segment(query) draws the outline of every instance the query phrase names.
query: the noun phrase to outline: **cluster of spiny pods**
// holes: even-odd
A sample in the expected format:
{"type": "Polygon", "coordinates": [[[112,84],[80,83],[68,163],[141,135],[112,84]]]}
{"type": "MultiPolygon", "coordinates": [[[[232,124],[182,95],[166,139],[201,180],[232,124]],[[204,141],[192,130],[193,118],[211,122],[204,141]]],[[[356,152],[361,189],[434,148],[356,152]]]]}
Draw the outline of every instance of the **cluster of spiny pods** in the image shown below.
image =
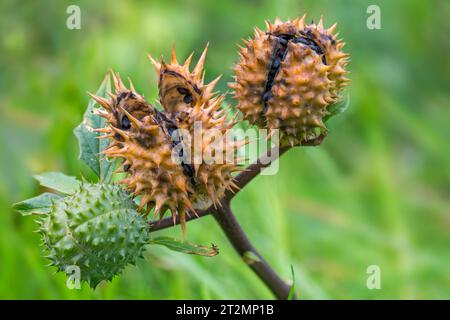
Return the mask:
{"type": "MultiPolygon", "coordinates": [[[[203,70],[207,49],[206,47],[194,68],[190,70],[192,53],[183,64],[179,64],[174,49],[170,62],[158,61],[149,56],[158,76],[161,110],[150,104],[134,88],[130,80],[129,89],[123,83],[118,74],[113,74],[115,92],[110,94],[110,99],[92,96],[104,108],[98,110],[98,114],[107,119],[107,127],[97,130],[106,134],[102,137],[111,140],[110,146],[103,152],[106,156],[122,159],[121,168],[128,174],[122,182],[135,195],[141,197],[140,209],[147,213],[153,209],[154,213],[162,217],[166,211],[170,211],[174,220],[178,213],[184,233],[186,214],[195,214],[195,209],[207,207],[211,204],[217,205],[226,190],[234,188],[233,174],[241,169],[237,162],[212,163],[189,161],[175,161],[172,156],[173,150],[180,142],[174,140],[173,132],[182,128],[194,136],[194,122],[199,121],[204,130],[215,129],[224,132],[235,126],[235,120],[230,120],[229,112],[221,107],[225,96],[214,92],[214,88],[220,77],[208,84],[204,84],[204,74],[203,70]]],[[[328,29],[324,28],[322,22],[307,24],[304,17],[283,22],[278,19],[273,23],[267,22],[266,32],[256,28],[254,37],[245,41],[239,52],[239,60],[235,67],[235,81],[230,84],[237,102],[237,108],[244,119],[261,128],[280,129],[282,145],[297,145],[327,131],[322,119],[329,114],[328,107],[340,98],[341,91],[348,81],[345,68],[348,61],[348,55],[342,52],[344,44],[335,34],[336,24],[328,29]]],[[[206,135],[201,135],[199,144],[204,150],[213,141],[206,135]]],[[[240,142],[226,146],[237,152],[240,142]]]]}

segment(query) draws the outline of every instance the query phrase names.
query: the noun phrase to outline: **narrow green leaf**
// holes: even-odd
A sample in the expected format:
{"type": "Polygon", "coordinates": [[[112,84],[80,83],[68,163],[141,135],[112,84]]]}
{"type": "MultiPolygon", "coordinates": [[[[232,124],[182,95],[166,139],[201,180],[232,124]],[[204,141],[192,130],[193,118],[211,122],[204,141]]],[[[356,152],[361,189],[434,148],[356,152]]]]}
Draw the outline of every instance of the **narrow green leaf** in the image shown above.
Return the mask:
{"type": "MultiPolygon", "coordinates": [[[[80,154],[79,158],[89,166],[103,182],[110,182],[111,180],[115,165],[114,161],[106,159],[101,160],[101,152],[108,147],[109,143],[106,139],[98,139],[99,133],[94,131],[94,129],[105,127],[105,119],[93,113],[96,108],[101,107],[91,98],[83,117],[83,121],[74,129],[74,133],[78,140],[80,149],[80,154]]],[[[110,75],[107,74],[95,95],[102,97],[107,97],[107,92],[111,92],[111,84],[110,75]]]]}
{"type": "Polygon", "coordinates": [[[148,244],[153,244],[162,245],[174,251],[181,252],[187,254],[192,254],[211,257],[216,256],[219,252],[218,247],[212,244],[211,246],[206,246],[193,244],[186,241],[182,241],[170,237],[162,236],[161,237],[157,237],[150,240],[148,244]]]}
{"type": "Polygon", "coordinates": [[[74,177],[65,175],[65,174],[58,172],[48,172],[38,175],[34,175],[34,178],[37,179],[42,186],[58,191],[65,194],[71,194],[75,192],[79,187],[81,182],[74,177]]]}
{"type": "Polygon", "coordinates": [[[293,300],[295,295],[295,274],[293,266],[291,265],[292,284],[292,285],[289,292],[287,300],[293,300]]]}
{"type": "Polygon", "coordinates": [[[13,209],[15,210],[24,216],[34,214],[45,214],[49,212],[53,201],[57,200],[63,197],[56,194],[50,193],[44,193],[36,197],[19,202],[13,205],[13,209]]]}

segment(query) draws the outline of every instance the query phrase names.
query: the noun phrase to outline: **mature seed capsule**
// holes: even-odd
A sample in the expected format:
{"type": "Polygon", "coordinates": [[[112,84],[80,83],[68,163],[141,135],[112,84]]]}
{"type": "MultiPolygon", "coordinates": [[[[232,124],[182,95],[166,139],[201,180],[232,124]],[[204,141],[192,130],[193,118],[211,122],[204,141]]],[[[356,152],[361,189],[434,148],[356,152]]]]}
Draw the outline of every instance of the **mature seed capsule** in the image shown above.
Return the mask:
{"type": "Polygon", "coordinates": [[[73,272],[75,267],[79,268],[80,280],[88,282],[90,286],[95,288],[101,280],[110,280],[116,275],[120,274],[127,264],[134,264],[137,258],[142,255],[149,237],[148,232],[148,225],[144,218],[136,212],[134,203],[130,195],[116,185],[109,185],[82,183],[79,190],[74,194],[55,201],[50,211],[41,221],[39,230],[43,238],[43,242],[52,265],[56,266],[61,272],[73,272]]]}
{"type": "Polygon", "coordinates": [[[233,187],[232,173],[241,169],[237,164],[236,153],[240,143],[233,142],[227,143],[226,138],[226,131],[236,123],[227,120],[228,115],[225,111],[220,109],[224,96],[215,97],[214,88],[221,76],[204,86],[204,75],[203,68],[208,47],[207,45],[192,72],[190,72],[189,67],[192,57],[192,53],[183,65],[179,65],[174,48],[172,50],[171,63],[158,62],[149,56],[159,77],[160,101],[169,117],[175,120],[177,129],[186,130],[189,134],[190,145],[177,145],[181,156],[189,156],[188,164],[182,162],[184,171],[194,191],[189,197],[196,207],[207,208],[211,203],[218,204],[225,191],[233,187]],[[212,152],[216,160],[222,160],[205,162],[204,156],[212,152]],[[195,137],[195,125],[201,125],[202,133],[200,137],[195,137]],[[218,133],[220,137],[215,136],[221,141],[214,141],[212,132],[218,133]],[[213,141],[216,146],[221,146],[221,151],[213,150],[213,141]],[[201,139],[200,143],[194,139],[201,139]],[[197,151],[195,146],[200,146],[197,151]],[[197,156],[201,157],[199,162],[197,156]]]}
{"type": "Polygon", "coordinates": [[[315,137],[321,132],[327,131],[322,119],[328,114],[327,107],[337,101],[342,90],[347,82],[345,66],[348,62],[348,55],[340,51],[345,44],[340,40],[336,40],[335,25],[328,29],[323,29],[322,18],[317,25],[313,23],[306,25],[304,17],[291,21],[283,22],[277,18],[274,24],[267,22],[267,33],[256,28],[254,38],[244,42],[246,46],[240,48],[239,61],[235,67],[235,82],[229,85],[234,89],[234,95],[238,102],[238,107],[247,121],[260,127],[275,129],[280,129],[282,136],[281,144],[289,144],[293,145],[315,137]]]}
{"type": "Polygon", "coordinates": [[[128,90],[123,83],[118,75],[114,75],[115,91],[110,100],[94,96],[92,97],[103,106],[106,112],[99,112],[99,115],[107,119],[108,126],[97,130],[106,134],[100,138],[106,138],[111,140],[110,146],[103,152],[106,156],[123,159],[121,166],[129,175],[119,183],[126,185],[127,189],[137,196],[141,196],[139,209],[148,212],[153,208],[155,215],[162,217],[168,209],[175,220],[177,212],[184,223],[186,210],[192,210],[192,204],[189,199],[190,186],[183,172],[183,168],[172,160],[172,149],[171,132],[176,126],[169,118],[152,106],[133,90],[128,90]],[[124,128],[122,118],[126,117],[128,125],[124,128]]]}
{"type": "MultiPolygon", "coordinates": [[[[228,163],[206,164],[202,162],[195,163],[192,158],[187,158],[195,144],[195,139],[199,139],[201,157],[204,151],[212,142],[210,137],[206,135],[195,137],[195,124],[201,124],[204,133],[209,129],[215,129],[223,134],[225,130],[231,127],[234,123],[227,120],[227,114],[219,110],[223,97],[210,99],[203,104],[199,98],[195,105],[185,111],[170,113],[161,112],[146,102],[143,98],[139,100],[141,108],[132,108],[135,104],[135,97],[141,97],[132,89],[130,94],[126,94],[120,102],[118,96],[128,91],[118,76],[114,75],[116,93],[108,100],[94,96],[92,97],[104,107],[105,111],[98,111],[99,115],[107,119],[108,127],[96,130],[107,134],[101,137],[111,139],[111,144],[104,152],[105,156],[125,159],[122,163],[123,170],[128,173],[127,177],[121,181],[135,195],[141,196],[140,209],[149,212],[152,208],[161,218],[168,209],[174,218],[179,215],[184,234],[186,214],[198,208],[204,208],[213,203],[217,203],[225,191],[233,186],[231,173],[238,171],[236,161],[228,163]],[[188,136],[188,140],[193,143],[187,146],[181,140],[177,139],[178,129],[184,129],[188,136]],[[118,121],[126,116],[127,121],[118,121]]],[[[236,152],[238,144],[231,144],[231,153],[236,152]]]]}

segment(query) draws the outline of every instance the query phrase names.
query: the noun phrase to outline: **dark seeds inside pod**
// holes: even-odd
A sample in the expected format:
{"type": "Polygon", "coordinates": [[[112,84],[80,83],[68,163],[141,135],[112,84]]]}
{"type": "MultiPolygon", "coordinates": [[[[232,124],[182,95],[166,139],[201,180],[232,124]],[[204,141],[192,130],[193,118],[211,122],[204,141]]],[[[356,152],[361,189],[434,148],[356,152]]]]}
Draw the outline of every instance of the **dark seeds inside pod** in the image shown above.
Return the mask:
{"type": "MultiPolygon", "coordinates": [[[[195,185],[195,177],[194,179],[195,174],[195,170],[193,165],[192,164],[188,164],[186,163],[182,160],[181,163],[180,163],[183,169],[183,173],[186,177],[190,179],[192,185],[195,185]]],[[[181,141],[180,137],[179,136],[176,140],[172,140],[172,147],[174,147],[178,145],[181,141]]],[[[184,153],[183,148],[180,148],[178,155],[181,159],[184,159],[184,153]]],[[[172,133],[178,128],[176,128],[172,130],[169,130],[169,131],[172,138],[172,133]]]]}
{"type": "Polygon", "coordinates": [[[181,87],[177,88],[177,90],[180,94],[185,95],[189,93],[189,90],[185,88],[184,88],[181,87]]]}
{"type": "Polygon", "coordinates": [[[276,37],[276,41],[273,52],[271,64],[268,72],[267,79],[264,91],[262,97],[262,101],[264,106],[263,110],[263,114],[267,113],[268,107],[268,103],[269,99],[273,97],[272,89],[274,82],[276,76],[281,66],[281,62],[285,59],[288,51],[288,44],[290,40],[294,43],[300,43],[309,47],[315,52],[322,57],[322,61],[325,65],[327,64],[324,50],[312,39],[315,36],[309,31],[305,33],[301,31],[301,36],[297,36],[293,34],[268,34],[276,37]]]}
{"type": "Polygon", "coordinates": [[[120,101],[127,97],[128,93],[129,92],[124,92],[120,93],[117,97],[117,99],[118,103],[122,102],[120,101]]]}
{"type": "Polygon", "coordinates": [[[311,48],[313,51],[322,56],[322,61],[325,65],[327,64],[326,59],[324,52],[324,51],[317,43],[313,38],[314,37],[310,31],[306,32],[307,33],[301,32],[302,36],[294,38],[292,41],[295,43],[300,43],[305,45],[311,48]]]}
{"type": "Polygon", "coordinates": [[[121,129],[125,130],[129,130],[131,127],[131,123],[129,119],[126,115],[124,115],[121,120],[121,129]]]}
{"type": "Polygon", "coordinates": [[[276,36],[276,42],[272,56],[272,60],[270,68],[268,74],[264,92],[262,96],[262,100],[264,105],[263,113],[266,114],[268,107],[268,101],[273,95],[271,90],[272,90],[274,80],[281,66],[281,62],[285,59],[287,52],[287,48],[288,42],[295,36],[288,34],[281,34],[276,36]]]}
{"type": "MultiPolygon", "coordinates": [[[[179,129],[174,122],[170,119],[163,113],[158,111],[156,115],[157,122],[165,127],[168,135],[172,142],[172,148],[176,147],[181,141],[182,137],[174,136],[174,132],[179,129]]],[[[191,164],[186,164],[183,160],[180,164],[183,169],[183,174],[191,180],[192,185],[195,185],[195,167],[191,164]]],[[[178,156],[182,159],[184,155],[183,148],[180,149],[178,156]]]]}
{"type": "Polygon", "coordinates": [[[193,100],[192,94],[191,94],[189,90],[185,88],[180,87],[176,90],[182,95],[184,95],[183,100],[183,102],[187,104],[191,104],[193,100]]]}
{"type": "Polygon", "coordinates": [[[190,93],[186,95],[185,95],[183,99],[184,103],[189,104],[193,101],[193,98],[191,94],[190,93]]]}

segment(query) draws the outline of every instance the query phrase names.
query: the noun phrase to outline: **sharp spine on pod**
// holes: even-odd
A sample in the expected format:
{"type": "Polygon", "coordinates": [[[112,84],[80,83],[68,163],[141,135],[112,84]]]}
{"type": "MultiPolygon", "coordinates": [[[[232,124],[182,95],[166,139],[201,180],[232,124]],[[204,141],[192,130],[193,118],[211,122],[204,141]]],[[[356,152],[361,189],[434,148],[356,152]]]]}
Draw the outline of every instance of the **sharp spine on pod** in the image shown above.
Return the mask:
{"type": "Polygon", "coordinates": [[[324,30],[322,17],[317,25],[313,23],[306,25],[304,17],[284,22],[277,18],[274,23],[266,21],[267,30],[265,33],[256,27],[254,38],[245,41],[245,47],[240,49],[240,59],[234,69],[235,73],[235,82],[230,85],[238,102],[238,107],[247,121],[260,127],[277,128],[281,131],[282,144],[289,144],[293,145],[315,137],[326,129],[322,119],[328,114],[327,107],[338,100],[342,90],[348,81],[345,68],[348,62],[348,55],[341,51],[344,44],[341,40],[337,40],[335,33],[336,25],[324,30]]]}
{"type": "Polygon", "coordinates": [[[190,64],[193,56],[192,52],[182,65],[178,63],[174,46],[172,49],[171,61],[168,65],[162,58],[160,63],[150,55],[148,56],[154,67],[159,80],[159,87],[160,101],[165,110],[170,113],[180,112],[185,111],[196,104],[198,102],[203,103],[207,103],[210,99],[216,95],[214,88],[222,76],[220,76],[208,84],[204,84],[204,74],[203,69],[208,48],[207,44],[204,50],[192,72],[190,70],[190,64]]]}

